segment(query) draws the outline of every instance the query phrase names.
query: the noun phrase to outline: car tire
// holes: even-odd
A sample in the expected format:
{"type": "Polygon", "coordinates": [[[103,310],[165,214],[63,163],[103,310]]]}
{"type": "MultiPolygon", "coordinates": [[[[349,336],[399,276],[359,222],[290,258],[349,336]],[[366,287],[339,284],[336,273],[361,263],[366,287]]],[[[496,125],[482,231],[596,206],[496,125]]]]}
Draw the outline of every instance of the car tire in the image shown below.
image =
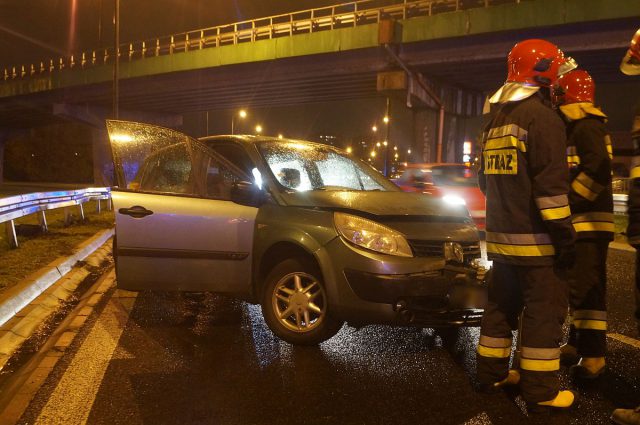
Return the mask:
{"type": "Polygon", "coordinates": [[[268,275],[266,279],[261,301],[262,310],[265,321],[274,334],[283,340],[295,345],[316,345],[334,336],[342,328],[343,322],[332,317],[329,304],[325,285],[318,267],[306,260],[298,258],[292,258],[283,261],[276,265],[268,275]]]}

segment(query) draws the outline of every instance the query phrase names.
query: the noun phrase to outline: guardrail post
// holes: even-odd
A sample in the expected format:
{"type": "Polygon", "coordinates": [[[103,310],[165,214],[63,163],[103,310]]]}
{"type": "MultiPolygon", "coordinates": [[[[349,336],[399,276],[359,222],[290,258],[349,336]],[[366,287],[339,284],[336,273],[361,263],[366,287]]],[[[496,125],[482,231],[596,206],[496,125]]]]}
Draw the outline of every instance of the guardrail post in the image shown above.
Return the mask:
{"type": "Polygon", "coordinates": [[[43,233],[47,233],[48,231],[48,226],[46,218],[45,211],[40,211],[38,214],[38,221],[40,226],[43,233]]]}
{"type": "Polygon", "coordinates": [[[112,210],[112,200],[110,196],[108,199],[107,197],[107,210],[110,211],[112,210]]]}
{"type": "Polygon", "coordinates": [[[8,242],[10,248],[17,248],[18,246],[18,242],[16,233],[15,228],[14,220],[10,220],[5,223],[5,231],[8,242]]]}
{"type": "Polygon", "coordinates": [[[69,226],[71,223],[72,213],[71,215],[70,207],[64,207],[64,224],[65,226],[69,226]]]}
{"type": "Polygon", "coordinates": [[[99,197],[97,200],[96,211],[98,214],[101,213],[101,200],[99,197]]]}
{"type": "Polygon", "coordinates": [[[81,202],[78,206],[79,208],[79,212],[81,221],[83,222],[85,221],[85,217],[83,205],[81,202]]]}

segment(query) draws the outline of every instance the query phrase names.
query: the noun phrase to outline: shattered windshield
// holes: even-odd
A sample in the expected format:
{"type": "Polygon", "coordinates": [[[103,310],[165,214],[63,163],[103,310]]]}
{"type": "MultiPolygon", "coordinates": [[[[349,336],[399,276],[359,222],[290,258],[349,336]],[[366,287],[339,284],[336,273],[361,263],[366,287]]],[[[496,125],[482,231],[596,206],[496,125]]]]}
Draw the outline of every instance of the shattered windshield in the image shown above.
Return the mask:
{"type": "Polygon", "coordinates": [[[357,162],[345,155],[334,149],[311,143],[278,141],[279,142],[267,142],[259,144],[259,149],[276,179],[281,185],[288,189],[298,191],[325,190],[399,191],[397,187],[378,172],[364,163],[357,162]]]}

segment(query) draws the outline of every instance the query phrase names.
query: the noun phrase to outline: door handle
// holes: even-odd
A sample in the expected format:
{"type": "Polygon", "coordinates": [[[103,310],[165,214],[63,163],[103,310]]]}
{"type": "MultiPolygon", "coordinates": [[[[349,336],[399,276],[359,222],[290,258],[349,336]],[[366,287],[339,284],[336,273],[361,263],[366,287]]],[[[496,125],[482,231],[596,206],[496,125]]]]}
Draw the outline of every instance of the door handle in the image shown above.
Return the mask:
{"type": "Polygon", "coordinates": [[[134,218],[142,218],[149,215],[153,214],[153,211],[147,209],[141,206],[133,206],[129,208],[120,208],[118,211],[119,213],[124,215],[128,215],[134,218]]]}

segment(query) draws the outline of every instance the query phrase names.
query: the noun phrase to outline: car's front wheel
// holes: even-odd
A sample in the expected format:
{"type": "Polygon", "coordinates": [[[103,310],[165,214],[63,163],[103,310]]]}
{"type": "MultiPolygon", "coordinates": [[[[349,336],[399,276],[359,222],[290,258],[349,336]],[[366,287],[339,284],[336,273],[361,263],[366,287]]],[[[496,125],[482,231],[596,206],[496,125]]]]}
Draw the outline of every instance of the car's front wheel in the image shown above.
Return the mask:
{"type": "Polygon", "coordinates": [[[293,258],[283,261],[274,267],[266,278],[261,304],[263,315],[268,326],[278,337],[290,343],[298,345],[315,345],[330,338],[338,332],[343,322],[332,317],[325,287],[321,274],[317,267],[309,262],[301,259],[293,258]]]}

